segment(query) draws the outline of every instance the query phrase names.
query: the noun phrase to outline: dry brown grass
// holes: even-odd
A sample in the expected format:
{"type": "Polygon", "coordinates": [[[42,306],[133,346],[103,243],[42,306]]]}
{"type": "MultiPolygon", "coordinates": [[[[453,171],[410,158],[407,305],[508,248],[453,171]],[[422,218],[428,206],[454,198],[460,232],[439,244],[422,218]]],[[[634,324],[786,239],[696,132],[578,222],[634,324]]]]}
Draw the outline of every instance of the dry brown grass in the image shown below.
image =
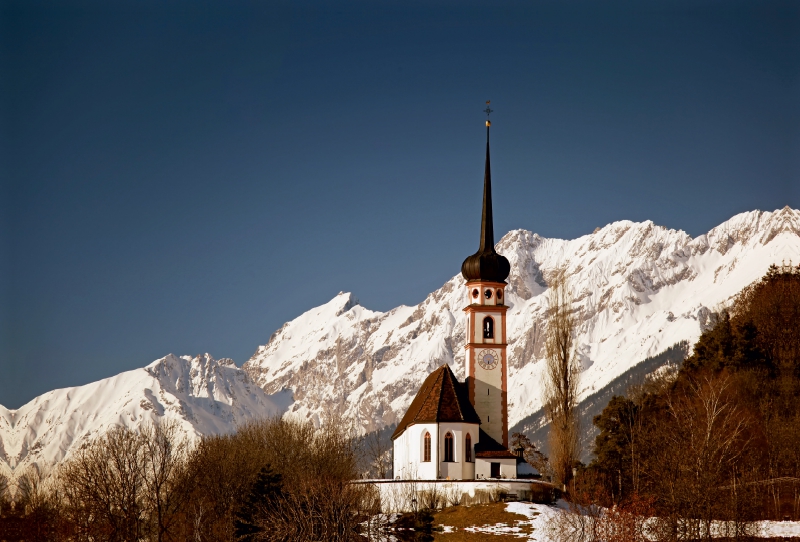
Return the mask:
{"type": "MultiPolygon", "coordinates": [[[[505,503],[493,503],[470,506],[455,506],[446,508],[434,514],[434,527],[441,528],[442,526],[451,527],[456,531],[449,533],[437,533],[434,539],[450,542],[492,540],[496,542],[498,538],[498,534],[465,531],[465,527],[488,527],[501,523],[510,527],[517,526],[521,528],[523,532],[528,533],[532,532],[528,524],[520,525],[519,523],[527,520],[526,516],[507,512],[505,503]]],[[[507,536],[513,536],[511,532],[507,536]]]]}

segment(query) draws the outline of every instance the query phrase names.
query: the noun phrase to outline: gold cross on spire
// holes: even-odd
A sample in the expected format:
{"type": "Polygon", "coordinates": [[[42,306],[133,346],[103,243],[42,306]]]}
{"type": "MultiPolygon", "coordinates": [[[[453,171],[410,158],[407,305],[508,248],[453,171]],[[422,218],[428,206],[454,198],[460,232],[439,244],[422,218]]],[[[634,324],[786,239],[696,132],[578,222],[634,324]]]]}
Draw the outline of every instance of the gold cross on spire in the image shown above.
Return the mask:
{"type": "Polygon", "coordinates": [[[490,105],[490,101],[486,101],[486,105],[487,105],[486,109],[484,111],[487,115],[487,120],[489,116],[493,111],[489,106],[490,105]]]}

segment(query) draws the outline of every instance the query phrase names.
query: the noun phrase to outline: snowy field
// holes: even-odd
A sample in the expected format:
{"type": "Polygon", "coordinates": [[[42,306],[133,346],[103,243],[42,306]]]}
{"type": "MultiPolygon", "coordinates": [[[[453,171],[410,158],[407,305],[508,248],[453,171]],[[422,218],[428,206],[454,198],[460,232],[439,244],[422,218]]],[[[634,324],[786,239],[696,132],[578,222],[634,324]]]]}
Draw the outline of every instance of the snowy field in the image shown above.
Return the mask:
{"type": "MultiPolygon", "coordinates": [[[[505,510],[510,513],[517,514],[525,518],[511,525],[507,523],[497,523],[493,525],[477,526],[460,529],[467,532],[492,534],[500,537],[539,542],[554,542],[548,533],[548,524],[553,521],[556,515],[563,512],[564,503],[560,501],[559,505],[553,506],[520,502],[513,502],[508,504],[505,510]]],[[[763,521],[758,523],[758,536],[765,538],[795,538],[800,540],[800,521],[786,521],[782,522],[770,521],[763,521]]],[[[447,541],[447,534],[456,531],[451,527],[445,527],[441,539],[447,541]]]]}

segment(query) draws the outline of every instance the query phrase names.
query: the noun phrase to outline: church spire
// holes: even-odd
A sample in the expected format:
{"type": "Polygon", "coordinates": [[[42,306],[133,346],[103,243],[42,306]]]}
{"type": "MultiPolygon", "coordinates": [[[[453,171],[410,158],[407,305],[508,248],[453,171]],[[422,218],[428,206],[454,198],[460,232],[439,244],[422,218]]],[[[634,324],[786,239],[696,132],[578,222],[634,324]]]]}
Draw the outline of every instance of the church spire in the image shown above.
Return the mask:
{"type": "MultiPolygon", "coordinates": [[[[494,247],[491,186],[490,150],[489,137],[491,122],[487,119],[486,124],[487,135],[484,182],[483,203],[481,229],[480,251],[484,251],[488,247],[494,247]]],[[[491,111],[488,106],[487,101],[487,117],[491,111]]]]}
{"type": "MultiPolygon", "coordinates": [[[[510,272],[510,265],[507,259],[495,251],[494,242],[492,206],[489,134],[491,123],[488,117],[486,122],[487,134],[482,216],[481,221],[481,237],[478,252],[467,258],[462,265],[462,274],[467,281],[481,281],[504,282],[510,272]]],[[[492,111],[487,100],[487,107],[485,111],[489,115],[492,111]]]]}

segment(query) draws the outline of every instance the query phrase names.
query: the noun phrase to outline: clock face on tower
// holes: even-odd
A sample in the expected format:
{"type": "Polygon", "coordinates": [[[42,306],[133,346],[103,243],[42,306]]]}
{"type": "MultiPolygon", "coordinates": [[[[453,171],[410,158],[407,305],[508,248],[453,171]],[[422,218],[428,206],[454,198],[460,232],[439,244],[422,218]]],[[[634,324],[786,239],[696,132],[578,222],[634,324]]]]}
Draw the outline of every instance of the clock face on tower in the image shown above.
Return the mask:
{"type": "Polygon", "coordinates": [[[494,369],[497,365],[498,361],[497,355],[494,351],[490,350],[483,350],[478,353],[478,362],[481,367],[488,370],[494,369]]]}

